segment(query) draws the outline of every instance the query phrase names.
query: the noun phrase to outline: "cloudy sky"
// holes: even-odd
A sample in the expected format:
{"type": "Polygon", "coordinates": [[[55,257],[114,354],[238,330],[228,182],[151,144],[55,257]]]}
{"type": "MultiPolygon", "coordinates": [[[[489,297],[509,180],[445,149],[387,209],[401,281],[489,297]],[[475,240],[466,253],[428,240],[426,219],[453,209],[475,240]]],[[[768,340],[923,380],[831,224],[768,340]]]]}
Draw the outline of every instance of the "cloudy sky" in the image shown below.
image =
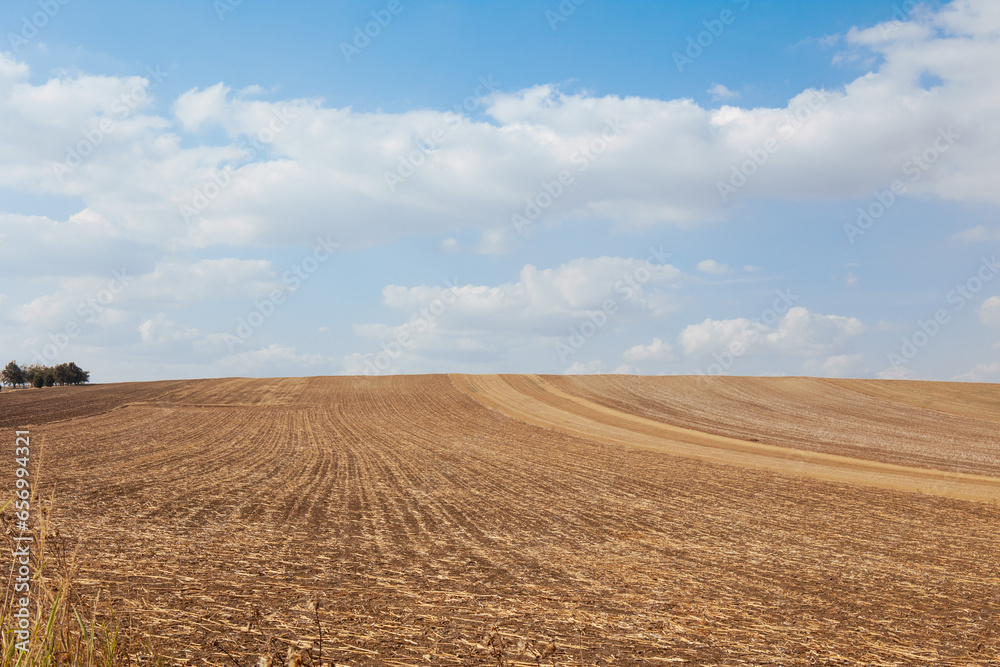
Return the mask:
{"type": "Polygon", "coordinates": [[[4,3],[0,54],[0,357],[25,363],[75,361],[100,382],[194,377],[446,372],[491,372],[800,375],[1000,381],[1000,49],[1000,3],[988,0],[917,4],[900,0],[651,2],[485,0],[262,3],[232,0],[129,3],[104,0],[17,0],[4,3]]]}

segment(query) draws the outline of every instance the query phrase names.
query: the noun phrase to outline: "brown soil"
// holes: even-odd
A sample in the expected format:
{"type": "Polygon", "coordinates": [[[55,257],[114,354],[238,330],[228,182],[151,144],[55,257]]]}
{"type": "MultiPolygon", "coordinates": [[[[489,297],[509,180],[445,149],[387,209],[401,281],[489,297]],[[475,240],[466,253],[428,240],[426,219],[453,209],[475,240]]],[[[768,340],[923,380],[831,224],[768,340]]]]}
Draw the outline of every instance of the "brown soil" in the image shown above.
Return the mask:
{"type": "Polygon", "coordinates": [[[817,379],[813,378],[663,377],[609,376],[544,376],[545,384],[608,408],[672,425],[742,440],[894,464],[1000,477],[1000,444],[995,436],[1000,418],[1000,385],[989,384],[817,379]]]}
{"type": "MultiPolygon", "coordinates": [[[[248,667],[263,653],[284,654],[289,646],[318,647],[317,623],[306,603],[319,598],[324,662],[346,665],[502,665],[996,664],[1000,647],[1000,507],[990,502],[998,483],[996,428],[987,408],[998,395],[976,385],[967,405],[960,389],[920,383],[908,390],[816,380],[732,378],[698,393],[690,379],[440,376],[223,380],[38,391],[48,404],[0,393],[0,420],[9,427],[29,424],[64,549],[79,548],[84,596],[101,595],[177,664],[234,664],[219,647],[248,667]],[[921,391],[950,398],[949,410],[921,404],[921,391]],[[879,402],[894,405],[892,416],[877,420],[879,402]],[[865,440],[865,428],[886,427],[865,440]]],[[[12,488],[5,465],[0,484],[12,488]]]]}
{"type": "Polygon", "coordinates": [[[146,400],[187,384],[179,380],[141,383],[125,383],[39,388],[5,388],[0,394],[0,429],[20,428],[105,413],[118,408],[131,401],[146,400]]]}

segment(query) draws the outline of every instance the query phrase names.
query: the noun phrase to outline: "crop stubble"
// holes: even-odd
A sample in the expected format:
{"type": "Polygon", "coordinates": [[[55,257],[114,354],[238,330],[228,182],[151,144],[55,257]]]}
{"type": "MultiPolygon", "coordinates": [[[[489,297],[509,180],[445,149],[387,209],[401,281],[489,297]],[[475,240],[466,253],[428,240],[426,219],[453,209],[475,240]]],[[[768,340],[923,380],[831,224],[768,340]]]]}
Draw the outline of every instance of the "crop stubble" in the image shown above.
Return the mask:
{"type": "MultiPolygon", "coordinates": [[[[538,651],[555,642],[540,664],[810,664],[988,664],[998,658],[999,510],[994,504],[960,499],[970,487],[989,500],[998,459],[995,431],[982,435],[998,393],[980,395],[966,412],[929,408],[897,388],[816,381],[796,404],[795,391],[771,379],[736,387],[738,379],[711,379],[698,405],[694,379],[410,376],[403,377],[201,381],[118,392],[85,417],[62,405],[54,422],[0,394],[4,423],[33,424],[33,438],[44,437],[44,486],[57,492],[53,518],[67,547],[79,546],[84,565],[84,595],[108,590],[119,612],[140,626],[177,662],[223,664],[230,660],[211,644],[216,640],[245,665],[261,653],[317,639],[307,601],[320,598],[325,660],[346,664],[498,664],[486,641],[493,625],[503,638],[506,664],[535,664],[534,656],[516,651],[519,638],[538,651]],[[822,465],[847,453],[873,464],[924,468],[965,475],[962,489],[931,478],[925,494],[900,491],[877,475],[847,482],[822,479],[822,465]],[[732,457],[762,455],[758,445],[787,448],[789,467],[736,465],[675,455],[699,443],[732,457]],[[913,415],[919,434],[893,416],[887,436],[862,437],[876,415],[913,415]],[[946,448],[926,444],[935,427],[946,448]],[[794,429],[798,419],[817,435],[794,429]]],[[[853,470],[872,473],[863,460],[853,470]]],[[[944,389],[961,406],[953,387],[944,389]]]]}

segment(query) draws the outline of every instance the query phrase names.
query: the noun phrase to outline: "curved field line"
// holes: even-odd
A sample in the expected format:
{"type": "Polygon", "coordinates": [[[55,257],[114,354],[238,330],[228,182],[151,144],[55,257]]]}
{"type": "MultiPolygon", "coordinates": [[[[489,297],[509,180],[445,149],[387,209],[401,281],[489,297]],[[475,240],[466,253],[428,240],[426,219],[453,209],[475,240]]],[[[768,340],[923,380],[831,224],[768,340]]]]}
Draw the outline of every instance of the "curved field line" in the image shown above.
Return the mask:
{"type": "Polygon", "coordinates": [[[861,392],[826,379],[786,377],[782,378],[606,375],[588,376],[542,375],[544,381],[568,393],[615,410],[655,420],[662,423],[729,438],[924,469],[1000,477],[1000,445],[996,436],[998,422],[970,414],[960,414],[944,409],[938,398],[951,394],[951,406],[978,411],[993,403],[995,413],[1000,416],[1000,385],[977,398],[976,386],[941,387],[949,383],[911,382],[910,396],[930,405],[918,405],[862,393],[881,381],[860,380],[861,392]]]}
{"type": "Polygon", "coordinates": [[[823,381],[878,399],[961,416],[994,421],[1000,421],[1000,385],[985,383],[947,382],[930,382],[899,380],[874,380],[836,379],[830,378],[823,381]]]}
{"type": "Polygon", "coordinates": [[[965,500],[984,501],[1000,501],[1000,478],[924,469],[750,442],[670,425],[643,417],[614,410],[558,389],[538,376],[518,375],[490,375],[478,376],[450,375],[454,385],[483,405],[522,421],[565,433],[597,440],[658,451],[674,455],[826,480],[922,493],[965,500]]]}

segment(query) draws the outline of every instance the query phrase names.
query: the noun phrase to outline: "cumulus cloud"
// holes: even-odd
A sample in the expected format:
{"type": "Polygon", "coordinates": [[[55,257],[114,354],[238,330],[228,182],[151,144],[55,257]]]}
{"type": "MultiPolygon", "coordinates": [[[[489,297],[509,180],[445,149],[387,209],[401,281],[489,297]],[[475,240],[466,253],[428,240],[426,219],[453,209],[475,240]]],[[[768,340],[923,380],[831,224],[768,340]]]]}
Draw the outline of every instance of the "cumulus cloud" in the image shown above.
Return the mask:
{"type": "Polygon", "coordinates": [[[212,365],[216,372],[240,376],[290,377],[288,376],[328,373],[333,370],[334,364],[332,360],[322,355],[301,354],[295,347],[273,343],[258,349],[241,352],[226,356],[212,365]]]}
{"type": "Polygon", "coordinates": [[[153,317],[142,322],[138,327],[141,341],[145,344],[158,346],[171,344],[179,342],[195,340],[200,336],[196,328],[190,327],[183,327],[169,319],[167,315],[161,312],[153,317]]]}
{"type": "Polygon", "coordinates": [[[954,234],[952,238],[963,241],[970,242],[974,242],[993,241],[1000,240],[1000,228],[990,229],[983,225],[977,226],[954,234]]]}
{"type": "Polygon", "coordinates": [[[611,322],[618,324],[662,317],[676,309],[674,293],[683,275],[676,267],[633,258],[599,257],[574,259],[552,269],[540,269],[532,265],[523,266],[517,281],[492,285],[456,284],[411,286],[388,285],[382,291],[383,304],[404,317],[403,325],[377,323],[355,325],[355,333],[373,348],[372,352],[348,355],[343,362],[350,372],[363,372],[365,363],[385,349],[407,350],[407,364],[415,357],[434,355],[461,361],[509,359],[520,350],[545,348],[551,351],[555,341],[571,335],[573,329],[585,322],[600,322],[602,330],[611,322]]]}
{"type": "Polygon", "coordinates": [[[260,298],[284,287],[268,260],[242,260],[234,258],[223,258],[194,261],[170,261],[157,264],[152,272],[137,277],[134,282],[122,295],[129,301],[140,301],[146,303],[168,303],[188,305],[209,299],[246,298],[260,298]]]}
{"type": "Polygon", "coordinates": [[[78,321],[116,323],[125,321],[128,312],[144,312],[157,305],[190,306],[209,299],[243,298],[248,299],[264,297],[283,287],[268,261],[227,259],[190,261],[172,261],[159,263],[150,272],[136,275],[123,268],[110,270],[105,276],[87,275],[59,279],[51,291],[19,305],[13,309],[12,317],[21,326],[38,331],[60,329],[67,323],[78,321]]]}
{"type": "Polygon", "coordinates": [[[131,239],[106,218],[89,208],[85,208],[61,221],[40,215],[0,213],[0,262],[12,274],[29,274],[37,278],[80,275],[96,271],[106,271],[109,266],[121,267],[124,257],[130,266],[151,265],[164,254],[158,245],[147,244],[131,239]],[[38,261],[43,252],[46,261],[38,261]]]}
{"type": "Polygon", "coordinates": [[[916,379],[916,373],[912,369],[905,365],[898,365],[898,366],[886,368],[876,374],[877,379],[892,380],[911,380],[916,379]]]}
{"type": "Polygon", "coordinates": [[[1000,296],[992,296],[984,301],[978,310],[978,314],[980,319],[983,324],[989,327],[1000,328],[1000,296]]]}
{"type": "Polygon", "coordinates": [[[865,328],[862,322],[856,318],[810,313],[805,307],[791,307],[772,327],[746,318],[723,320],[707,319],[700,323],[687,326],[680,334],[679,342],[687,355],[706,355],[726,351],[739,355],[773,353],[788,356],[819,357],[832,355],[850,338],[864,332],[865,328]]]}
{"type": "Polygon", "coordinates": [[[444,300],[451,292],[454,300],[441,314],[441,320],[464,329],[551,332],[560,329],[568,320],[585,317],[588,312],[600,310],[606,301],[611,300],[624,312],[668,312],[673,302],[668,289],[678,286],[682,273],[672,265],[656,265],[640,259],[612,257],[574,259],[554,269],[540,269],[532,265],[523,266],[517,282],[496,285],[428,286],[409,287],[390,285],[383,290],[383,303],[399,313],[417,313],[436,300],[444,300]]]}
{"type": "Polygon", "coordinates": [[[865,362],[861,354],[841,354],[832,356],[821,362],[817,360],[809,360],[803,365],[803,369],[809,374],[825,377],[843,378],[864,376],[866,372],[865,362]]]}
{"type": "Polygon", "coordinates": [[[573,375],[600,374],[606,372],[604,364],[602,361],[596,360],[597,361],[585,362],[577,361],[564,371],[564,374],[573,375]]]}
{"type": "Polygon", "coordinates": [[[697,269],[702,272],[712,275],[723,275],[730,272],[730,268],[726,265],[711,259],[707,259],[697,263],[697,269]]]}
{"type": "Polygon", "coordinates": [[[1000,382],[1000,362],[994,362],[990,364],[979,364],[967,372],[959,375],[952,379],[959,381],[980,382],[1000,382]]]}
{"type": "Polygon", "coordinates": [[[653,361],[669,361],[673,359],[673,354],[671,345],[657,337],[649,345],[636,345],[626,350],[623,354],[623,360],[634,362],[653,361]]]}
{"type": "MultiPolygon", "coordinates": [[[[991,65],[1000,58],[1000,20],[991,0],[963,0],[917,15],[912,22],[850,31],[848,45],[879,57],[879,67],[838,90],[804,90],[780,107],[704,109],[692,101],[570,94],[548,84],[490,96],[484,109],[491,122],[431,110],[360,112],[303,99],[263,100],[257,88],[234,90],[223,82],[186,92],[171,102],[172,117],[157,116],[141,101],[124,113],[114,104],[154,88],[150,77],[65,74],[34,84],[26,64],[0,55],[0,187],[73,196],[111,225],[105,233],[128,231],[132,238],[189,246],[273,242],[309,238],[322,228],[349,247],[383,243],[394,237],[469,229],[493,230],[524,209],[525,201],[566,171],[573,179],[546,208],[544,217],[559,222],[600,219],[626,226],[697,222],[725,217],[733,203],[720,200],[717,184],[771,138],[782,147],[740,190],[739,196],[796,199],[867,196],[897,178],[907,182],[907,196],[927,194],[964,201],[1000,202],[995,156],[1000,149],[1000,73],[991,65]],[[931,169],[911,183],[903,172],[904,165],[950,127],[958,138],[945,157],[947,168],[931,169]],[[69,174],[54,170],[104,119],[115,125],[69,174]],[[222,129],[229,142],[208,144],[204,130],[222,129]],[[929,90],[921,83],[929,73],[941,82],[929,90]],[[338,211],[327,220],[316,219],[316,210],[338,211]],[[391,189],[386,175],[405,174],[391,189]],[[181,206],[194,207],[196,214],[181,215],[181,206]]],[[[502,251],[510,245],[484,244],[484,251],[502,251]]],[[[731,92],[716,85],[715,95],[731,92]]]]}
{"type": "Polygon", "coordinates": [[[577,375],[600,374],[606,373],[613,374],[638,374],[637,369],[626,364],[621,364],[612,370],[607,371],[604,363],[598,359],[594,361],[586,362],[578,361],[574,363],[563,372],[567,375],[577,375]]]}
{"type": "Polygon", "coordinates": [[[739,97],[739,93],[728,89],[725,85],[716,83],[706,91],[711,95],[712,99],[716,101],[732,99],[739,97]]]}
{"type": "MultiPolygon", "coordinates": [[[[188,261],[177,259],[157,263],[149,271],[134,273],[127,267],[69,277],[18,279],[18,290],[28,295],[6,304],[0,317],[0,337],[26,361],[51,363],[64,358],[103,359],[103,369],[115,369],[125,377],[139,377],[142,368],[156,377],[183,375],[211,376],[230,355],[253,350],[264,341],[234,346],[226,342],[231,333],[217,328],[229,328],[236,317],[207,316],[198,306],[212,301],[212,312],[234,312],[234,304],[245,313],[257,299],[269,298],[277,290],[289,294],[267,261],[226,258],[188,261]],[[197,321],[198,326],[180,320],[197,321]]],[[[228,366],[222,374],[232,374],[228,366]]]]}
{"type": "Polygon", "coordinates": [[[227,101],[232,90],[221,82],[204,90],[192,89],[181,95],[175,102],[173,106],[174,116],[185,130],[196,131],[208,123],[220,123],[225,122],[226,118],[227,101]]]}

